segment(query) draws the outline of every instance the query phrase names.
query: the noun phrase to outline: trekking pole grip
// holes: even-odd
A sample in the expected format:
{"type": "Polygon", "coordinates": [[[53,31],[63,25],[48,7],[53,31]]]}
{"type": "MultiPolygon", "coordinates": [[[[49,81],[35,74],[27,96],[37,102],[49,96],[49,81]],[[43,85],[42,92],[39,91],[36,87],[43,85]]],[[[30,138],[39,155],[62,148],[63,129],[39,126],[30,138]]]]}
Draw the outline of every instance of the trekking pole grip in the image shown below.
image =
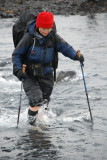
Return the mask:
{"type": "Polygon", "coordinates": [[[78,52],[78,56],[80,57],[80,50],[76,51],[78,52]]]}
{"type": "MultiPolygon", "coordinates": [[[[78,53],[78,57],[80,57],[80,50],[78,50],[77,53],[78,53]]],[[[81,66],[83,66],[84,68],[84,66],[83,62],[80,62],[81,66]]]]}
{"type": "Polygon", "coordinates": [[[26,65],[24,64],[23,63],[22,72],[25,73],[26,65]]]}

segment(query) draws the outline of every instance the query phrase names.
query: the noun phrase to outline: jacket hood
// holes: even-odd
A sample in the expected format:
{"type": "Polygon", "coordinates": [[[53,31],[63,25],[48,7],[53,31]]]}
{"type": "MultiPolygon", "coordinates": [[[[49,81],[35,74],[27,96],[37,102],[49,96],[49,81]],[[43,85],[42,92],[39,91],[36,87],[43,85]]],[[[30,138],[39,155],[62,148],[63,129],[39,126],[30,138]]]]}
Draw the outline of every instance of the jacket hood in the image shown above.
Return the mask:
{"type": "Polygon", "coordinates": [[[35,20],[31,22],[29,26],[29,32],[32,36],[37,38],[40,42],[42,44],[44,41],[46,39],[56,32],[56,28],[55,24],[51,32],[45,37],[40,34],[36,29],[36,20],[35,20]]]}
{"type": "Polygon", "coordinates": [[[36,27],[36,20],[32,21],[29,25],[29,33],[32,35],[34,35],[34,31],[36,27]]]}

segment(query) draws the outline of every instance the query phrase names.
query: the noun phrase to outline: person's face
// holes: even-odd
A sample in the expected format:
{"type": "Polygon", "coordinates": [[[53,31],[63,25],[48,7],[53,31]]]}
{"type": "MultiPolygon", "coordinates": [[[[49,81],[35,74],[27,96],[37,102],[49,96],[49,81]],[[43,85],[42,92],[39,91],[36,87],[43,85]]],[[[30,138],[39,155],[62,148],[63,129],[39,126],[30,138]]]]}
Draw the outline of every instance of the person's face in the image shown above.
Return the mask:
{"type": "Polygon", "coordinates": [[[39,28],[39,31],[41,35],[46,36],[52,31],[52,28],[39,28]]]}

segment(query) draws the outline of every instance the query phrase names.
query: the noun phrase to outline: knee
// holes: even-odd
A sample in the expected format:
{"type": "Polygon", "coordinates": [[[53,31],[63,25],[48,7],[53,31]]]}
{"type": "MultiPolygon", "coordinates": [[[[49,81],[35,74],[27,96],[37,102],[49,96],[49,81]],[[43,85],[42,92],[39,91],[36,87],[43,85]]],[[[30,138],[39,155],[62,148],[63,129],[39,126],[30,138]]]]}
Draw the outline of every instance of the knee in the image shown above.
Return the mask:
{"type": "Polygon", "coordinates": [[[33,99],[31,99],[30,101],[29,99],[29,104],[31,107],[40,106],[44,103],[42,99],[37,100],[33,99]]]}

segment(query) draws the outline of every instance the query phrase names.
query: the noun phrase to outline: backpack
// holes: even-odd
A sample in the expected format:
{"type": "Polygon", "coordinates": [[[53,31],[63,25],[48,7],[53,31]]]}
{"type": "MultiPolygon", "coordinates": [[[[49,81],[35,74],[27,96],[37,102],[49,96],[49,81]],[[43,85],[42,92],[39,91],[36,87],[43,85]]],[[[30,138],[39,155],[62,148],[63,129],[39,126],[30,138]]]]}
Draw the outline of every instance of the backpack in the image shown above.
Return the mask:
{"type": "MultiPolygon", "coordinates": [[[[21,15],[17,20],[13,26],[12,31],[13,39],[14,47],[16,48],[17,45],[22,38],[27,31],[28,33],[28,28],[30,23],[37,18],[38,13],[32,10],[28,10],[30,9],[27,10],[21,14],[21,15]]],[[[52,65],[54,69],[54,81],[56,81],[56,70],[58,67],[58,53],[55,48],[54,46],[54,52],[55,54],[53,62],[52,60],[52,65]]],[[[54,21],[54,29],[56,33],[56,25],[54,21]]],[[[54,45],[55,45],[56,42],[55,37],[53,41],[54,45]]]]}

